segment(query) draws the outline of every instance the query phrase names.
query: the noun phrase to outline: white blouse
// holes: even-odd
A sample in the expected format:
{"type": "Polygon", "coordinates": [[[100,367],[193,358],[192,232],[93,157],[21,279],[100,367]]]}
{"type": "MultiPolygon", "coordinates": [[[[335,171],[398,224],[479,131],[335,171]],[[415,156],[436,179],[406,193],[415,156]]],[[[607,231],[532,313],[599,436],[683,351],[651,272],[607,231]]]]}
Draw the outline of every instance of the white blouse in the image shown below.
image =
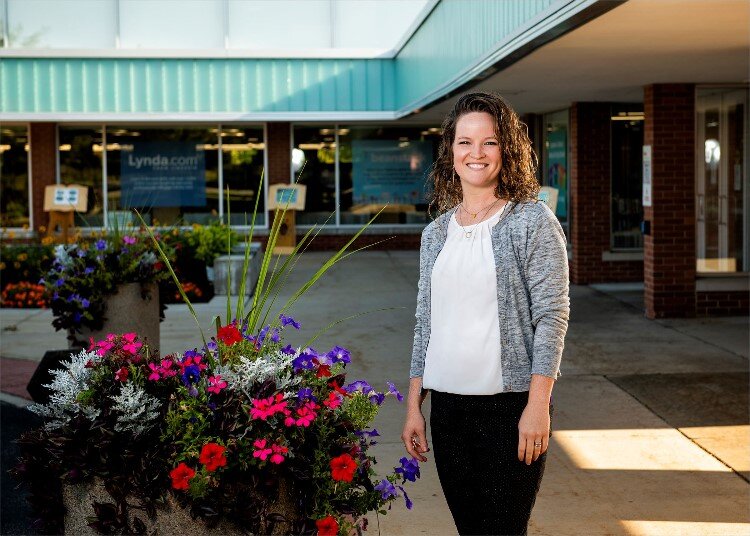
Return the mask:
{"type": "Polygon", "coordinates": [[[446,241],[434,264],[431,280],[431,331],[426,356],[422,387],[443,392],[468,395],[487,395],[502,392],[501,346],[498,314],[496,270],[491,238],[492,227],[498,222],[504,207],[486,221],[461,228],[454,213],[449,222],[446,241]]]}

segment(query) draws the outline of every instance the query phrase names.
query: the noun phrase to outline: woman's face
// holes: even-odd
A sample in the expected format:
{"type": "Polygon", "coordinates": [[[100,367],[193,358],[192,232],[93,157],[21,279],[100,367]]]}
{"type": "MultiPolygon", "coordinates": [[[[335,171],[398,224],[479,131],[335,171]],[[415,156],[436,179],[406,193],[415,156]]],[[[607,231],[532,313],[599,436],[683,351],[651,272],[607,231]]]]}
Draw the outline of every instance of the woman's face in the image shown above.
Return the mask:
{"type": "Polygon", "coordinates": [[[463,187],[475,188],[496,187],[498,180],[502,162],[499,140],[496,135],[494,118],[486,112],[471,112],[461,116],[456,123],[456,130],[453,145],[453,155],[454,167],[462,182],[463,187]]]}

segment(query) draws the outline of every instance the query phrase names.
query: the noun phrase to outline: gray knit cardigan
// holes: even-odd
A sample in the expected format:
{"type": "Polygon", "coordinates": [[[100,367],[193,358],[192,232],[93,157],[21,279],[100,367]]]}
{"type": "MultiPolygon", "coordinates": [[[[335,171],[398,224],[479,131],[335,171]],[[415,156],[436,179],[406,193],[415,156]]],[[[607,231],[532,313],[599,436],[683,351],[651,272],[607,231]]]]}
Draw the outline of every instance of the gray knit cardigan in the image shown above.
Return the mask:
{"type": "MultiPolygon", "coordinates": [[[[498,319],[501,339],[501,364],[503,376],[503,392],[528,391],[532,373],[557,379],[568,323],[570,306],[568,265],[565,236],[557,218],[543,202],[510,203],[491,232],[497,278],[498,319]]],[[[448,220],[457,209],[453,208],[430,223],[422,232],[416,320],[410,377],[422,377],[431,328],[430,320],[431,298],[431,276],[434,264],[446,240],[448,220]]]]}

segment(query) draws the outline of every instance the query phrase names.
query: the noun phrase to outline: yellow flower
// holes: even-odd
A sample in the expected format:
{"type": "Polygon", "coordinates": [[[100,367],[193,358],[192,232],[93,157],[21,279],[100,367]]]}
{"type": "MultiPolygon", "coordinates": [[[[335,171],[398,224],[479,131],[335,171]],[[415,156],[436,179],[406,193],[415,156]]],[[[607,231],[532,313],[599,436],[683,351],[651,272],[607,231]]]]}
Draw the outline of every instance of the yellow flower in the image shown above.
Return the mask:
{"type": "Polygon", "coordinates": [[[52,244],[54,240],[52,236],[47,236],[41,239],[42,246],[43,245],[47,245],[52,244]]]}
{"type": "Polygon", "coordinates": [[[172,231],[172,235],[174,236],[178,236],[179,233],[177,229],[173,229],[172,231]]]}
{"type": "Polygon", "coordinates": [[[41,233],[45,233],[47,229],[46,226],[39,226],[38,230],[40,234],[41,233]]]}
{"type": "Polygon", "coordinates": [[[4,262],[0,262],[0,270],[2,270],[6,268],[6,264],[4,262]]]}
{"type": "Polygon", "coordinates": [[[16,261],[15,263],[14,261],[14,267],[17,269],[21,267],[21,266],[20,262],[16,261]]]}
{"type": "Polygon", "coordinates": [[[21,261],[25,261],[28,259],[28,255],[25,253],[21,253],[20,255],[19,253],[18,260],[21,261]]]}
{"type": "Polygon", "coordinates": [[[13,231],[8,231],[7,236],[7,238],[11,239],[15,238],[15,232],[13,231]]]}
{"type": "Polygon", "coordinates": [[[22,229],[24,230],[28,230],[29,226],[28,224],[23,224],[22,229]]]}

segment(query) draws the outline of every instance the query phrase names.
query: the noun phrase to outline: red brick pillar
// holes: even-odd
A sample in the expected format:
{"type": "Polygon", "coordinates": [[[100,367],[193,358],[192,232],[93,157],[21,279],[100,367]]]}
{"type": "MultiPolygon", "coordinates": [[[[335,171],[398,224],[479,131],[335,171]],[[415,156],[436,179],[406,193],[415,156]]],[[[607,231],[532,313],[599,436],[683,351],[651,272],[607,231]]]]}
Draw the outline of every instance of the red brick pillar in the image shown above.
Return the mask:
{"type": "Polygon", "coordinates": [[[695,195],[695,88],[689,84],[655,84],[644,87],[645,130],[643,143],[652,147],[652,207],[644,207],[644,220],[650,221],[651,231],[644,239],[644,275],[646,316],[650,318],[695,316],[696,308],[695,195]]]}
{"type": "Polygon", "coordinates": [[[31,166],[31,177],[33,220],[30,227],[37,230],[42,226],[47,227],[49,220],[48,214],[43,211],[45,187],[56,183],[56,153],[57,149],[56,138],[56,123],[31,123],[29,130],[29,141],[31,166]]]}
{"type": "Polygon", "coordinates": [[[291,180],[291,125],[287,122],[269,122],[267,125],[267,138],[266,142],[268,153],[268,161],[267,178],[268,184],[283,183],[289,183],[291,180]]]}
{"type": "Polygon", "coordinates": [[[611,198],[610,175],[611,160],[610,155],[610,105],[606,103],[577,102],[572,105],[570,118],[571,157],[570,174],[570,228],[572,248],[572,259],[570,265],[571,282],[575,284],[586,284],[600,282],[609,280],[610,276],[603,268],[602,253],[610,249],[610,214],[611,198]]]}

